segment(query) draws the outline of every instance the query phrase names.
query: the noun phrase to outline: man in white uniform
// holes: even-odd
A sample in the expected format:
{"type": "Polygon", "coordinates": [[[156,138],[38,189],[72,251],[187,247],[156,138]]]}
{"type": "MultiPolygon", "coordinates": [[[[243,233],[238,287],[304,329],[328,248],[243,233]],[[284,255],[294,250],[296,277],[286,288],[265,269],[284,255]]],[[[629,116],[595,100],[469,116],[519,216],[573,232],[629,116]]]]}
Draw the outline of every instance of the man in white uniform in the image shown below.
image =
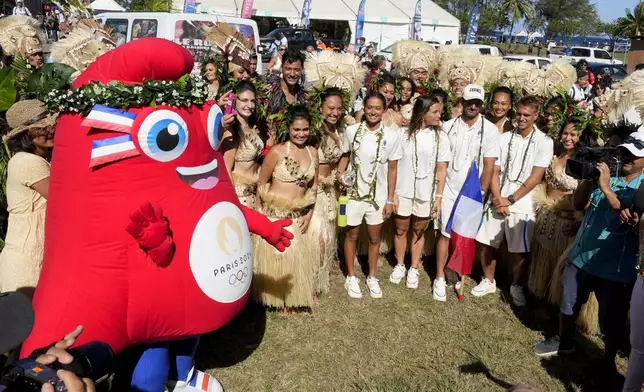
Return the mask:
{"type": "Polygon", "coordinates": [[[462,97],[464,114],[443,124],[443,130],[448,133],[452,154],[452,159],[448,167],[447,182],[443,195],[441,209],[441,234],[437,242],[437,276],[433,285],[433,299],[446,302],[446,285],[444,271],[448,259],[450,236],[446,229],[455,201],[465,181],[472,162],[477,162],[483,192],[487,191],[493,174],[495,162],[499,155],[499,143],[500,133],[497,127],[480,114],[484,101],[484,90],[481,86],[470,84],[464,88],[462,97]]]}
{"type": "Polygon", "coordinates": [[[353,267],[357,239],[362,221],[366,221],[369,238],[369,248],[368,252],[369,272],[366,282],[372,298],[382,298],[382,292],[375,274],[379,255],[380,233],[383,221],[392,215],[396,185],[398,160],[402,158],[402,149],[399,132],[383,124],[382,118],[386,105],[385,98],[379,93],[372,93],[365,98],[365,121],[348,127],[343,136],[343,155],[338,167],[337,176],[340,183],[348,186],[349,201],[346,206],[348,231],[345,238],[344,249],[347,272],[345,287],[350,297],[361,299],[362,295],[358,280],[355,276],[353,267]],[[345,184],[345,170],[353,173],[354,184],[345,184]],[[351,161],[351,167],[347,166],[351,161]]]}
{"type": "Polygon", "coordinates": [[[517,126],[513,131],[504,133],[500,139],[500,153],[490,187],[493,201],[484,207],[484,219],[476,238],[481,245],[481,259],[485,278],[470,292],[475,296],[482,296],[497,291],[494,276],[496,264],[495,250],[499,248],[504,238],[507,240],[508,250],[515,260],[511,290],[510,290],[515,306],[525,306],[525,298],[521,284],[527,264],[525,260],[529,253],[535,225],[535,218],[533,210],[532,191],[541,182],[553,156],[553,141],[534,125],[539,115],[539,99],[527,95],[518,102],[516,118],[517,126]]]}
{"type": "Polygon", "coordinates": [[[16,0],[16,5],[13,9],[13,15],[16,16],[29,16],[31,17],[32,15],[30,11],[26,6],[25,8],[23,1],[21,0],[16,0]]]}

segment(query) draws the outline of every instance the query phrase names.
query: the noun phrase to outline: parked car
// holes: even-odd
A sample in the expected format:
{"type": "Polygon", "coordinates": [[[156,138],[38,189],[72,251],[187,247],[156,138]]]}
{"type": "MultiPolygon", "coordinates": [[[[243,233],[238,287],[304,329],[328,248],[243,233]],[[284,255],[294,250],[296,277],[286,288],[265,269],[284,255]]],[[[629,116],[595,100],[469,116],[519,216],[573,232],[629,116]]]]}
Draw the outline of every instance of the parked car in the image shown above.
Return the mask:
{"type": "MultiPolygon", "coordinates": [[[[303,51],[310,45],[317,47],[316,40],[311,30],[303,28],[282,27],[271,31],[265,36],[260,38],[260,44],[263,49],[262,56],[262,60],[266,62],[270,61],[270,49],[272,44],[279,39],[280,34],[284,33],[288,41],[288,47],[298,50],[303,51]]],[[[328,46],[333,45],[337,47],[344,42],[340,40],[327,39],[321,39],[324,44],[328,46]]]]}
{"type": "Polygon", "coordinates": [[[626,78],[627,74],[627,70],[623,64],[612,64],[590,63],[589,61],[589,68],[596,76],[599,72],[603,72],[607,74],[612,78],[613,82],[619,82],[626,78]]]}
{"type": "Polygon", "coordinates": [[[503,56],[504,54],[498,47],[490,45],[476,44],[463,44],[460,46],[462,46],[478,50],[482,55],[484,55],[503,56]]]}
{"type": "Polygon", "coordinates": [[[524,55],[513,55],[509,56],[502,57],[504,61],[518,61],[527,62],[531,64],[536,65],[538,68],[543,69],[550,65],[552,61],[550,58],[543,57],[539,57],[524,55]]]}
{"type": "MultiPolygon", "coordinates": [[[[392,60],[392,49],[394,44],[393,44],[375,53],[376,55],[380,55],[384,56],[390,63],[392,60]]],[[[435,41],[425,41],[428,43],[432,46],[437,50],[440,49],[440,43],[435,41]]]]}
{"type": "Polygon", "coordinates": [[[563,50],[563,54],[556,54],[554,53],[550,55],[551,60],[560,58],[568,60],[573,64],[576,64],[579,60],[584,59],[589,63],[610,64],[623,65],[623,62],[619,60],[615,60],[609,52],[603,49],[587,47],[571,47],[571,48],[563,50]]]}

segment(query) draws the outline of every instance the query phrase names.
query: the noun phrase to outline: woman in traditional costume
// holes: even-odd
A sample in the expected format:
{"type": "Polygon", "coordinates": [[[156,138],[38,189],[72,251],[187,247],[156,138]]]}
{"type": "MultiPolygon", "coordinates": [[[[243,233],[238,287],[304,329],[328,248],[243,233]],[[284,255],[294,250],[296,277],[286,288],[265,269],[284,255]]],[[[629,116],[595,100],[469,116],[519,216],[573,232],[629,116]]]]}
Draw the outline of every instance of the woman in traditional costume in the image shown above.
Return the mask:
{"type": "Polygon", "coordinates": [[[307,80],[314,85],[308,99],[314,104],[314,110],[320,110],[323,120],[318,146],[319,166],[317,195],[309,230],[319,240],[320,250],[320,263],[315,275],[315,293],[328,293],[330,269],[336,258],[337,241],[336,234],[337,201],[338,197],[336,175],[337,166],[342,156],[342,141],[348,117],[346,113],[352,108],[353,100],[364,81],[365,71],[360,65],[358,58],[351,54],[341,54],[328,51],[310,54],[306,64],[307,80]]]}
{"type": "Polygon", "coordinates": [[[427,86],[430,74],[433,72],[437,65],[438,56],[436,50],[428,43],[423,41],[409,40],[402,40],[395,43],[392,47],[392,62],[395,68],[399,70],[401,75],[409,78],[417,89],[425,90],[434,86],[427,86]]]}
{"type": "Polygon", "coordinates": [[[238,81],[232,88],[235,98],[233,105],[233,112],[224,116],[225,129],[221,149],[224,155],[224,160],[233,182],[237,196],[242,204],[250,208],[256,208],[256,191],[261,158],[267,137],[266,124],[261,115],[262,111],[259,107],[261,105],[257,98],[256,86],[251,81],[238,81]]]}
{"type": "Polygon", "coordinates": [[[218,103],[223,107],[228,103],[228,91],[223,89],[230,79],[237,80],[249,80],[250,76],[249,72],[253,46],[251,42],[235,28],[225,23],[219,23],[208,32],[205,38],[208,41],[221,52],[222,59],[220,68],[217,60],[212,58],[204,60],[203,65],[202,72],[208,82],[209,92],[209,99],[214,99],[218,93],[223,93],[218,103]]]}
{"type": "Polygon", "coordinates": [[[316,129],[311,128],[312,116],[305,104],[289,104],[281,117],[277,135],[278,144],[271,148],[261,167],[258,183],[257,209],[273,220],[290,218],[294,221],[288,229],[294,236],[291,246],[282,253],[260,240],[256,240],[254,246],[254,269],[253,296],[255,300],[267,306],[280,309],[289,308],[312,308],[314,301],[314,275],[319,267],[319,250],[318,239],[308,230],[313,213],[313,205],[316,199],[318,178],[318,152],[311,144],[316,129]]]}
{"type": "Polygon", "coordinates": [[[446,180],[448,163],[451,159],[450,141],[446,133],[441,130],[442,105],[436,96],[422,96],[416,99],[408,129],[401,130],[401,137],[403,156],[399,162],[394,206],[395,234],[394,244],[397,264],[390,275],[390,282],[398,284],[406,274],[406,287],[414,289],[418,288],[421,259],[425,244],[424,233],[429,224],[429,220],[436,222],[439,217],[442,194],[446,180]],[[407,247],[410,224],[412,229],[411,244],[411,268],[406,272],[404,261],[407,247]]]}
{"type": "Polygon", "coordinates": [[[208,100],[217,100],[219,93],[220,86],[218,64],[221,62],[216,59],[210,57],[204,59],[201,64],[201,74],[205,80],[208,86],[208,100]]]}
{"type": "Polygon", "coordinates": [[[38,281],[42,264],[44,247],[45,214],[49,185],[50,165],[48,160],[53,146],[54,128],[57,116],[48,113],[45,104],[36,100],[23,100],[14,104],[6,113],[7,122],[11,130],[2,138],[13,154],[8,163],[7,171],[6,191],[9,215],[7,235],[5,239],[5,245],[0,255],[0,292],[21,291],[31,297],[38,281]]]}

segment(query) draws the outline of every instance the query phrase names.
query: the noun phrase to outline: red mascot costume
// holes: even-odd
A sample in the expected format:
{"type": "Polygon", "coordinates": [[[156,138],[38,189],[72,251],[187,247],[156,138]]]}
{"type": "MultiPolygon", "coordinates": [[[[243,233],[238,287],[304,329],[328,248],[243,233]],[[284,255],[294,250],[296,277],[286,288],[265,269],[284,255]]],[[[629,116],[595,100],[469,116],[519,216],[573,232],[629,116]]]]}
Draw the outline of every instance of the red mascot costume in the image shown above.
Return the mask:
{"type": "MultiPolygon", "coordinates": [[[[221,109],[212,103],[165,105],[135,86],[153,80],[170,85],[193,70],[193,60],[188,51],[173,42],[161,39],[145,38],[128,43],[102,56],[75,80],[74,87],[78,89],[94,82],[122,82],[133,95],[126,105],[122,100],[110,105],[110,98],[93,88],[103,99],[86,115],[62,113],[57,124],[48,199],[44,264],[33,303],[37,319],[32,334],[23,346],[23,356],[56,341],[82,323],[84,330],[76,345],[96,340],[108,343],[117,354],[131,344],[177,341],[210,332],[223,326],[242,310],[249,296],[253,268],[250,232],[260,235],[281,251],[289,245],[292,235],[283,229],[290,221],[271,222],[261,214],[243,207],[238,201],[220,153],[221,109]]],[[[180,384],[171,386],[175,390],[214,391],[213,380],[202,373],[178,369],[180,384]]],[[[137,385],[136,390],[162,392],[163,386],[137,385]]],[[[183,357],[192,366],[194,350],[183,357]]],[[[196,79],[195,85],[205,93],[205,84],[196,79]]],[[[75,97],[95,102],[93,96],[84,98],[82,94],[75,97]]]]}

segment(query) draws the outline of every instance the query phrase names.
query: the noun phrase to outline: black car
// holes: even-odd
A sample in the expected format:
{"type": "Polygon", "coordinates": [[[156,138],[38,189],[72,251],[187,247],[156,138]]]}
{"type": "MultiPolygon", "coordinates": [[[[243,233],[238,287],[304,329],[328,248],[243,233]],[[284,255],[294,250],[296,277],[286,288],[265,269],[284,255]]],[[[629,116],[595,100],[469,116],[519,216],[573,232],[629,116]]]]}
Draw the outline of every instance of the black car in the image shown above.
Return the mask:
{"type": "MultiPolygon", "coordinates": [[[[262,57],[262,61],[266,62],[270,61],[270,49],[273,43],[279,41],[280,34],[284,33],[288,41],[288,47],[296,50],[305,51],[308,46],[311,45],[316,48],[317,47],[315,38],[311,30],[305,28],[281,27],[270,32],[265,36],[260,38],[260,44],[263,48],[262,57]]],[[[333,44],[336,47],[343,42],[341,40],[323,39],[321,41],[327,45],[333,44]]]]}
{"type": "Polygon", "coordinates": [[[624,65],[620,64],[611,64],[593,63],[589,63],[588,66],[591,71],[596,75],[601,72],[603,72],[610,76],[611,76],[613,82],[618,82],[623,80],[627,75],[627,71],[624,65]]]}

